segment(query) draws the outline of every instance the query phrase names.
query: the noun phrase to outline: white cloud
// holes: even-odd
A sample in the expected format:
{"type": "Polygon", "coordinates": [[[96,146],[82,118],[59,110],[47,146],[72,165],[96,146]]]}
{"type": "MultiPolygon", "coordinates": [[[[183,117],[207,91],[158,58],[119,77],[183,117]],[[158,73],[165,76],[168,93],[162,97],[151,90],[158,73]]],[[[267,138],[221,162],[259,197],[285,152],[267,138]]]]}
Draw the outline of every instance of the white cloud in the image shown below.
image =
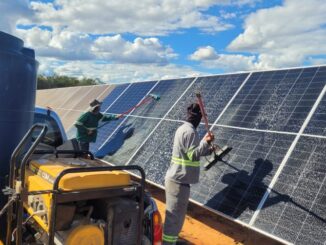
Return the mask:
{"type": "Polygon", "coordinates": [[[121,35],[99,37],[93,40],[89,35],[64,30],[56,29],[52,31],[35,27],[27,30],[21,29],[17,30],[17,35],[25,41],[25,46],[31,47],[35,49],[38,56],[53,58],[58,58],[64,60],[83,60],[98,59],[115,63],[154,63],[164,65],[177,56],[169,46],[165,46],[156,38],[137,38],[132,42],[123,39],[121,35]]]}
{"type": "Polygon", "coordinates": [[[177,56],[170,47],[164,47],[157,38],[137,38],[132,42],[127,41],[122,38],[120,34],[113,36],[99,37],[94,43],[92,50],[97,56],[97,57],[102,59],[111,60],[115,62],[128,63],[150,63],[167,64],[169,59],[175,58],[177,56]]]}
{"type": "Polygon", "coordinates": [[[94,33],[108,33],[108,34],[129,32],[139,35],[164,35],[180,29],[191,28],[197,28],[207,32],[218,32],[230,28],[231,25],[224,23],[216,16],[203,12],[214,5],[237,3],[243,1],[229,1],[223,0],[219,1],[209,0],[182,0],[178,1],[170,0],[146,0],[138,1],[122,0],[118,1],[114,0],[94,0],[90,1],[72,0],[57,0],[53,3],[32,2],[31,5],[36,15],[39,24],[54,26],[67,26],[67,29],[79,32],[94,33]]]}
{"type": "Polygon", "coordinates": [[[251,52],[257,54],[259,62],[258,67],[279,67],[300,65],[306,62],[312,62],[311,56],[326,54],[326,20],[325,16],[326,10],[326,2],[322,0],[299,1],[295,0],[286,0],[283,5],[261,10],[251,14],[246,18],[244,26],[244,32],[231,42],[228,49],[232,51],[240,51],[251,52]]]}
{"type": "Polygon", "coordinates": [[[29,1],[27,0],[1,0],[0,3],[1,18],[0,19],[0,30],[6,32],[11,33],[15,30],[17,23],[18,25],[20,21],[23,21],[27,19],[31,19],[33,15],[33,13],[29,8],[29,1]]]}
{"type": "Polygon", "coordinates": [[[221,69],[227,72],[238,71],[243,71],[261,69],[267,69],[267,67],[262,67],[262,66],[259,60],[257,60],[256,56],[252,55],[248,55],[248,56],[240,54],[218,54],[213,47],[209,46],[204,47],[200,47],[192,54],[189,57],[190,60],[199,61],[202,66],[206,68],[213,69],[221,69]]]}
{"type": "Polygon", "coordinates": [[[25,46],[34,48],[38,56],[51,57],[59,58],[65,60],[76,60],[91,59],[96,57],[91,53],[90,49],[93,42],[87,34],[82,34],[68,31],[64,30],[56,30],[52,31],[35,27],[27,30],[21,29],[16,30],[17,35],[24,40],[25,46]]]}
{"type": "Polygon", "coordinates": [[[161,66],[153,64],[149,65],[121,64],[114,64],[98,63],[91,61],[69,61],[63,63],[53,59],[41,58],[40,61],[39,73],[44,74],[55,73],[61,75],[66,75],[78,77],[98,78],[103,81],[111,83],[132,82],[153,80],[192,76],[203,75],[203,73],[196,71],[189,67],[172,65],[161,66]]]}
{"type": "Polygon", "coordinates": [[[255,70],[259,68],[259,63],[255,62],[255,56],[246,56],[238,54],[232,55],[222,54],[221,53],[217,59],[209,61],[203,61],[203,64],[205,67],[214,69],[215,68],[222,69],[227,72],[242,71],[255,70]]]}
{"type": "Polygon", "coordinates": [[[189,56],[190,60],[200,61],[203,60],[211,60],[218,59],[218,56],[214,48],[210,46],[205,46],[207,47],[201,47],[197,49],[194,53],[189,56]]]}

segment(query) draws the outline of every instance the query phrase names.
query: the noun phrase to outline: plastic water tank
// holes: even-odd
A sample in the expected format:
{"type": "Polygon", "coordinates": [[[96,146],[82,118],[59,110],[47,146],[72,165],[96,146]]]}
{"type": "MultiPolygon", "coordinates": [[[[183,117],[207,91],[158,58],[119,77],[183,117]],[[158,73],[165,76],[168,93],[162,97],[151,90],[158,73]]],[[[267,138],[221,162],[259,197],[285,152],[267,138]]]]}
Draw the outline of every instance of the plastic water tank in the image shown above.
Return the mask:
{"type": "MultiPolygon", "coordinates": [[[[3,189],[5,177],[9,172],[9,163],[11,154],[23,136],[31,126],[33,122],[36,90],[36,77],[38,64],[35,58],[34,50],[26,48],[25,49],[23,41],[11,35],[0,31],[0,190],[3,189]]],[[[2,196],[0,191],[0,209],[4,204],[4,197],[2,196]]],[[[0,226],[0,232],[2,230],[0,226]]]]}

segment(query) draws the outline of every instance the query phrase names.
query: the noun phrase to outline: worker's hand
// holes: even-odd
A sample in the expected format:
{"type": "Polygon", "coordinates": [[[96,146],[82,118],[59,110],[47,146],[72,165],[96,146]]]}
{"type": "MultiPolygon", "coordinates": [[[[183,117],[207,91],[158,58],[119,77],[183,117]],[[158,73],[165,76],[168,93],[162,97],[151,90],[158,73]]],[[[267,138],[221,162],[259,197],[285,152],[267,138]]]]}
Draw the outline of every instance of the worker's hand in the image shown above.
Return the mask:
{"type": "Polygon", "coordinates": [[[115,119],[119,119],[123,117],[123,114],[117,114],[115,117],[117,118],[115,119]]]}
{"type": "Polygon", "coordinates": [[[214,137],[215,138],[213,133],[210,132],[206,134],[204,138],[207,143],[209,144],[214,141],[214,137]]]}
{"type": "Polygon", "coordinates": [[[93,134],[93,130],[89,129],[88,129],[87,133],[88,135],[92,135],[93,134]]]}

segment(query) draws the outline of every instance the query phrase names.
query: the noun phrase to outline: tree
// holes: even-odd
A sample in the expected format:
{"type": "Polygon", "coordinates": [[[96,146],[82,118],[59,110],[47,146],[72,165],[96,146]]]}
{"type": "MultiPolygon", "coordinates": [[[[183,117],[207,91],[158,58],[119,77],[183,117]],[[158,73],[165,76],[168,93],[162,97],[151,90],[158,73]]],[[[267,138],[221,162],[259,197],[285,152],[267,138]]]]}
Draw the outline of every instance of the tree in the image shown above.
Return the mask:
{"type": "Polygon", "coordinates": [[[37,79],[37,89],[41,90],[42,89],[58,88],[63,87],[84,86],[91,85],[104,84],[98,79],[86,78],[78,79],[74,77],[65,76],[59,75],[53,74],[55,75],[49,76],[39,75],[37,79]]]}

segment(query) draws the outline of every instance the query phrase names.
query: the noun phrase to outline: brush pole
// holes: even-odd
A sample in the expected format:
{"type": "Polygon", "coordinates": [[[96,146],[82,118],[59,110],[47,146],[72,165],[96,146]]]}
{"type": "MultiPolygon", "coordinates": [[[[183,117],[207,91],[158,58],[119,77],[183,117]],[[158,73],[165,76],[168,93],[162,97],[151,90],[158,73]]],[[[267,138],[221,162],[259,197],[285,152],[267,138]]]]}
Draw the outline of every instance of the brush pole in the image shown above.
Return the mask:
{"type": "Polygon", "coordinates": [[[120,114],[123,115],[129,114],[132,110],[133,110],[137,108],[146,103],[152,99],[151,97],[148,97],[146,98],[141,101],[136,105],[132,107],[128,110],[120,114]]]}
{"type": "Polygon", "coordinates": [[[196,93],[196,95],[198,102],[202,115],[202,116],[204,120],[206,130],[208,134],[212,134],[211,133],[209,129],[208,120],[207,115],[205,110],[203,101],[200,93],[196,93]]]}

